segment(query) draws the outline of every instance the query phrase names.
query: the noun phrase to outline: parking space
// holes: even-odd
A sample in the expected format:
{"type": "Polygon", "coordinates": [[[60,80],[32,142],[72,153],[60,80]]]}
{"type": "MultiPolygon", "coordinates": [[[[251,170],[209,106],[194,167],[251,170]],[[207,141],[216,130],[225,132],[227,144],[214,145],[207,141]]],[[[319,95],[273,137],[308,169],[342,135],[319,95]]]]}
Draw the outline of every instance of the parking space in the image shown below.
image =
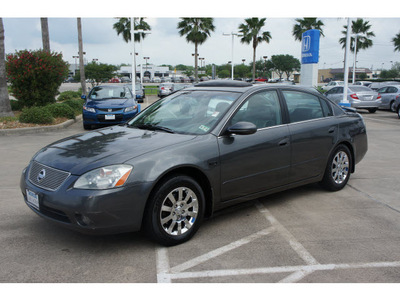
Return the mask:
{"type": "Polygon", "coordinates": [[[376,114],[362,113],[368,126],[369,151],[352,176],[346,188],[334,193],[327,192],[315,184],[276,194],[224,210],[205,222],[194,238],[185,244],[168,248],[157,246],[139,233],[135,233],[107,236],[87,236],[55,226],[38,217],[24,204],[19,188],[19,178],[22,170],[28,163],[33,154],[43,146],[61,138],[83,131],[81,122],[62,130],[14,136],[0,136],[0,204],[2,208],[0,212],[0,282],[400,282],[400,180],[398,176],[398,141],[400,137],[400,122],[395,114],[379,110],[376,114]]]}

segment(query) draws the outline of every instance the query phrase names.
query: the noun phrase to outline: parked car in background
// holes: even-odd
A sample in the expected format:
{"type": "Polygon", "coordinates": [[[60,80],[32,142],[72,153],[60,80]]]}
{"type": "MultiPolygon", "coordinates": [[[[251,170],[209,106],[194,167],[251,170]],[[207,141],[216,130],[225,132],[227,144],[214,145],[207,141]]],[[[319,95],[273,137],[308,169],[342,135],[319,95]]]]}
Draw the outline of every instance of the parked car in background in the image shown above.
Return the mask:
{"type": "Polygon", "coordinates": [[[112,83],[121,83],[121,79],[116,77],[112,78],[107,82],[112,83]]]}
{"type": "Polygon", "coordinates": [[[326,91],[328,91],[333,88],[335,87],[342,86],[344,85],[344,81],[331,81],[327,84],[322,86],[321,88],[326,91]]]}
{"type": "MultiPolygon", "coordinates": [[[[367,109],[371,113],[375,113],[378,108],[380,107],[381,103],[381,95],[375,91],[371,90],[370,88],[359,85],[348,85],[347,99],[352,107],[359,109],[367,109]]],[[[343,101],[344,87],[340,86],[339,87],[335,87],[331,89],[325,93],[326,97],[337,104],[343,101]]]]}
{"type": "Polygon", "coordinates": [[[369,85],[373,82],[369,81],[358,81],[353,84],[355,85],[359,85],[369,87],[369,85]]]}
{"type": "Polygon", "coordinates": [[[126,76],[122,77],[121,78],[121,83],[128,83],[132,82],[131,78],[130,78],[126,76]]]}
{"type": "Polygon", "coordinates": [[[255,81],[262,82],[268,82],[268,78],[263,77],[259,77],[255,79],[255,81]]]}
{"type": "Polygon", "coordinates": [[[375,91],[385,86],[392,85],[400,85],[400,82],[392,81],[386,81],[382,82],[375,82],[371,83],[368,87],[375,91]]]}
{"type": "Polygon", "coordinates": [[[136,101],[140,103],[143,103],[145,96],[145,90],[142,84],[140,83],[136,83],[135,86],[135,91],[136,101]]]}
{"type": "Polygon", "coordinates": [[[382,109],[389,109],[393,112],[396,112],[396,99],[400,94],[400,85],[391,85],[380,88],[376,91],[381,95],[382,99],[382,102],[379,108],[382,109]]]}
{"type": "Polygon", "coordinates": [[[400,120],[400,96],[398,96],[400,95],[396,96],[395,105],[395,110],[400,120]]]}
{"type": "Polygon", "coordinates": [[[135,116],[141,110],[128,87],[124,86],[100,85],[92,89],[87,97],[86,96],[82,96],[85,101],[83,108],[83,125],[84,129],[89,129],[94,126],[103,125],[113,125],[126,122],[135,116]]]}
{"type": "Polygon", "coordinates": [[[273,85],[256,85],[234,81],[209,81],[184,90],[154,103],[126,124],[98,130],[64,139],[47,146],[36,153],[21,175],[20,186],[25,202],[36,214],[59,225],[85,233],[105,234],[143,230],[151,238],[163,245],[170,246],[186,242],[195,235],[205,217],[209,217],[216,211],[238,203],[266,196],[270,194],[307,184],[318,182],[328,191],[338,191],[345,187],[355,169],[356,164],[362,160],[368,149],[366,128],[362,116],[350,108],[346,112],[319,93],[295,86],[273,85]]]}
{"type": "Polygon", "coordinates": [[[166,96],[172,93],[173,91],[173,83],[167,82],[163,83],[161,83],[158,88],[158,91],[157,96],[161,98],[166,96]]]}

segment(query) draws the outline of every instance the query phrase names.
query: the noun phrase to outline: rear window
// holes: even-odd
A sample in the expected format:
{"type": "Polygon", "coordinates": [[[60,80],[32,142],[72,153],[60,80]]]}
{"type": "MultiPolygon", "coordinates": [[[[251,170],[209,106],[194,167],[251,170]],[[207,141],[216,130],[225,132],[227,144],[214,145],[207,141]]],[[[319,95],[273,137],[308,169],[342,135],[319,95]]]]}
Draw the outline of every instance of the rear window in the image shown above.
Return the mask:
{"type": "Polygon", "coordinates": [[[357,92],[370,91],[371,91],[371,89],[367,87],[361,86],[353,86],[349,88],[351,91],[357,92]]]}

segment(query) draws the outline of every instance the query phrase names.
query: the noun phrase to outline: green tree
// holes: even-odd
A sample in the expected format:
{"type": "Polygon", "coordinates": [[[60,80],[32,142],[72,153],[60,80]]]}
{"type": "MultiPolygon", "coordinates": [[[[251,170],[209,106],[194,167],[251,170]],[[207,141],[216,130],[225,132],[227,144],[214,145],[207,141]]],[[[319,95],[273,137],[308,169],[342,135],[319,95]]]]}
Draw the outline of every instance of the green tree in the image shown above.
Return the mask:
{"type": "Polygon", "coordinates": [[[0,117],[10,116],[14,115],[12,111],[10,102],[8,92],[6,77],[6,70],[5,53],[4,32],[4,28],[2,18],[0,18],[0,117]]]}
{"type": "Polygon", "coordinates": [[[249,18],[244,20],[246,21],[239,25],[239,31],[243,36],[240,42],[248,44],[252,43],[253,51],[253,72],[252,74],[253,78],[253,82],[255,79],[255,71],[256,53],[256,49],[259,44],[263,42],[270,43],[271,35],[269,31],[262,32],[262,29],[265,24],[266,18],[249,18]]]}
{"type": "MultiPolygon", "coordinates": [[[[357,45],[356,54],[361,50],[367,49],[373,45],[373,41],[370,38],[375,36],[374,32],[370,31],[372,26],[369,22],[359,18],[355,21],[352,21],[352,25],[351,30],[352,35],[357,35],[357,45]]],[[[342,44],[342,49],[345,49],[346,45],[347,24],[344,27],[345,30],[341,32],[344,36],[340,38],[339,43],[342,44]]],[[[355,36],[352,36],[350,43],[350,49],[354,54],[355,48],[355,36]]]]}
{"type": "Polygon", "coordinates": [[[277,72],[281,80],[284,73],[285,74],[286,74],[288,80],[289,78],[291,73],[295,70],[299,70],[300,68],[300,61],[292,56],[290,55],[274,55],[271,57],[271,61],[274,67],[275,72],[277,72]]]}
{"type": "Polygon", "coordinates": [[[324,26],[324,23],[316,18],[304,18],[302,19],[298,18],[294,20],[297,22],[293,27],[292,34],[297,42],[302,40],[302,35],[305,31],[313,29],[316,29],[320,31],[320,36],[324,36],[322,27],[324,26]]]}
{"type": "Polygon", "coordinates": [[[400,31],[392,40],[392,41],[394,45],[394,51],[399,51],[400,53],[400,31]]]}
{"type": "Polygon", "coordinates": [[[195,59],[195,81],[198,82],[198,45],[203,44],[215,29],[213,22],[213,18],[181,18],[181,21],[178,23],[177,28],[181,37],[185,35],[187,43],[193,43],[195,46],[195,51],[194,55],[195,59]]]}
{"type": "Polygon", "coordinates": [[[22,106],[41,106],[55,102],[55,97],[61,84],[68,74],[68,63],[62,60],[62,55],[55,52],[50,53],[43,50],[31,51],[23,50],[7,56],[6,67],[8,77],[11,84],[11,89],[14,96],[21,102],[22,106]]]}
{"type": "MultiPolygon", "coordinates": [[[[117,35],[123,34],[122,35],[124,41],[128,43],[131,39],[131,18],[117,18],[118,20],[119,21],[113,24],[113,28],[117,31],[117,35]]],[[[151,26],[144,20],[146,18],[134,18],[134,30],[138,30],[149,31],[151,30],[151,26]]],[[[139,42],[145,38],[147,33],[143,32],[139,32],[141,33],[135,33],[134,36],[134,40],[135,42],[139,42]]]]}
{"type": "Polygon", "coordinates": [[[93,80],[92,83],[92,87],[99,85],[102,82],[106,82],[110,79],[114,77],[117,67],[112,65],[100,63],[92,62],[85,66],[85,73],[87,78],[93,80]]]}

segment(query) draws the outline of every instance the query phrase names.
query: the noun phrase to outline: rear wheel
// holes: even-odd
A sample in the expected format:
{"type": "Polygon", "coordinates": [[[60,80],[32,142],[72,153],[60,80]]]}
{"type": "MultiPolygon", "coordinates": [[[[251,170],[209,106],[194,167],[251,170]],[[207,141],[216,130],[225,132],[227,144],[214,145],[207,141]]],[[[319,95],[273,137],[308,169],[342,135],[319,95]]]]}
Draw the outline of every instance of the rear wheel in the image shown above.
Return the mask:
{"type": "Polygon", "coordinates": [[[320,184],[326,189],[332,191],[337,191],[343,188],[347,183],[350,177],[351,170],[352,166],[352,160],[350,151],[347,146],[343,145],[339,145],[333,152],[330,157],[327,164],[324,176],[320,184]]]}
{"type": "Polygon", "coordinates": [[[396,112],[395,101],[392,101],[390,104],[390,109],[392,112],[396,112]]]}
{"type": "Polygon", "coordinates": [[[204,209],[205,203],[204,194],[199,184],[193,178],[183,175],[177,175],[166,180],[156,189],[151,198],[147,209],[144,222],[145,228],[150,238],[163,245],[168,246],[173,246],[188,241],[196,232],[199,228],[203,218],[204,209]]]}

